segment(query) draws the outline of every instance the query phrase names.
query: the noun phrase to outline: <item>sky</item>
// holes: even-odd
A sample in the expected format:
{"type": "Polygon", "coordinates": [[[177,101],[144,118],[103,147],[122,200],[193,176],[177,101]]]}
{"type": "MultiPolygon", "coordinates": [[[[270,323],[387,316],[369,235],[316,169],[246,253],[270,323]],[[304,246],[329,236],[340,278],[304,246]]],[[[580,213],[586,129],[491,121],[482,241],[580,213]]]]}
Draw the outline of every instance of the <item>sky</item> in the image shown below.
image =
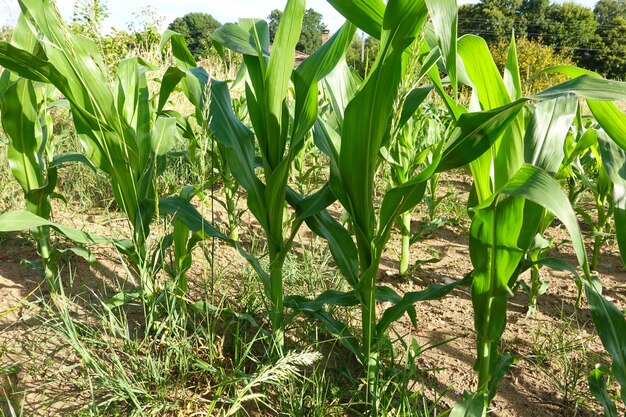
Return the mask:
{"type": "MultiPolygon", "coordinates": [[[[147,7],[154,8],[166,24],[178,17],[190,12],[205,12],[211,14],[219,21],[223,23],[236,21],[239,17],[251,17],[266,18],[272,9],[283,9],[287,0],[147,0],[104,0],[109,9],[110,17],[105,23],[105,28],[114,27],[121,30],[127,29],[129,23],[135,20],[133,15],[140,12],[147,7]]],[[[343,22],[343,18],[324,0],[307,0],[307,6],[321,13],[324,21],[332,32],[338,29],[343,22]]],[[[14,24],[19,13],[19,8],[17,0],[0,0],[0,26],[14,24]]],[[[57,0],[57,4],[64,18],[71,19],[75,0],[57,0]]],[[[574,1],[592,8],[596,0],[576,0],[574,1]]],[[[458,0],[458,4],[476,2],[471,0],[458,0]]]]}

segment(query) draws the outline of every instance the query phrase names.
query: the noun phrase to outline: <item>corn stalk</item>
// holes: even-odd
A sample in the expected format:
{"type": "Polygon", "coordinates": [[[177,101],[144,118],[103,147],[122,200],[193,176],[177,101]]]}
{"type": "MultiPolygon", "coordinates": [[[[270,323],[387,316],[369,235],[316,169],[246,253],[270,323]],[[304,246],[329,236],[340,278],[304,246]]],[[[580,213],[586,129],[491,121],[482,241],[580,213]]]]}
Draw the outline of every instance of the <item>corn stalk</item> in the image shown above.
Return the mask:
{"type": "MultiPolygon", "coordinates": [[[[139,275],[143,299],[152,310],[155,290],[154,278],[162,264],[157,261],[159,251],[152,255],[148,251],[147,240],[150,233],[150,226],[157,213],[171,214],[185,222],[192,232],[227,238],[205,222],[187,200],[179,197],[159,198],[155,190],[158,165],[173,147],[179,135],[177,119],[161,109],[180,80],[167,73],[162,80],[158,108],[149,96],[147,74],[152,68],[140,58],[130,58],[119,62],[113,89],[99,49],[91,40],[73,34],[69,31],[54,4],[47,0],[20,0],[21,11],[20,28],[32,42],[28,45],[20,44],[0,43],[0,64],[14,74],[34,82],[53,85],[68,102],[76,129],[84,149],[84,154],[94,165],[108,176],[116,203],[125,214],[132,230],[132,238],[128,240],[116,240],[115,245],[126,254],[139,275]]],[[[20,225],[24,228],[31,224],[40,224],[41,220],[32,219],[20,225]]]]}
{"type": "MultiPolygon", "coordinates": [[[[56,140],[53,135],[53,122],[49,112],[53,104],[54,90],[52,86],[17,77],[8,71],[4,71],[0,84],[0,111],[3,128],[10,140],[8,150],[8,159],[11,171],[23,190],[27,209],[32,213],[44,219],[49,219],[52,211],[51,199],[56,196],[55,192],[59,167],[72,162],[82,162],[93,168],[89,161],[82,155],[73,153],[55,155],[56,140]]],[[[59,253],[51,244],[50,227],[44,225],[33,229],[32,233],[37,242],[38,250],[43,262],[43,274],[51,291],[55,291],[56,263],[59,253]]],[[[25,49],[33,51],[36,45],[36,40],[27,28],[22,16],[13,35],[12,43],[25,49]]],[[[74,250],[78,255],[84,252],[74,250]]]]}
{"type": "Polygon", "coordinates": [[[209,118],[202,123],[224,147],[225,155],[235,179],[247,193],[248,207],[264,230],[268,250],[269,272],[257,269],[270,305],[270,319],[273,335],[273,345],[277,353],[282,353],[284,344],[284,315],[283,264],[301,224],[331,203],[327,186],[314,194],[324,196],[319,204],[301,203],[312,200],[303,197],[289,189],[288,182],[294,161],[305,144],[305,139],[318,114],[318,82],[333,70],[345,52],[356,30],[348,23],[324,45],[294,70],[294,50],[299,37],[301,24],[305,9],[304,0],[290,0],[287,4],[270,55],[269,50],[269,31],[266,21],[242,18],[237,24],[225,24],[212,35],[214,43],[241,54],[248,74],[245,91],[252,131],[235,115],[226,83],[209,79],[206,73],[196,68],[180,36],[170,32],[165,35],[164,42],[170,41],[180,71],[184,72],[183,86],[187,96],[200,112],[204,105],[209,107],[209,118]],[[297,213],[289,224],[285,224],[287,194],[297,213]],[[262,176],[256,175],[255,142],[260,150],[262,176]],[[294,87],[294,102],[290,107],[289,87],[290,79],[294,87]],[[202,91],[209,91],[210,98],[202,91]]]}
{"type": "MultiPolygon", "coordinates": [[[[331,170],[330,188],[352,219],[356,240],[353,241],[348,231],[325,212],[306,221],[312,230],[327,240],[336,264],[353,290],[345,293],[329,290],[312,300],[301,297],[290,297],[289,305],[322,321],[363,364],[367,386],[366,399],[372,415],[378,415],[378,380],[381,367],[380,346],[390,325],[406,313],[416,323],[415,302],[441,298],[461,284],[468,284],[472,277],[446,286],[433,284],[423,291],[410,293],[400,296],[388,287],[377,285],[380,260],[398,215],[412,210],[422,200],[428,180],[439,173],[465,165],[486,151],[523,107],[522,101],[488,113],[468,115],[460,118],[447,140],[435,149],[432,162],[418,174],[386,192],[379,207],[375,207],[374,181],[378,166],[382,161],[379,151],[390,134],[389,122],[404,70],[403,59],[405,51],[414,41],[426,19],[427,13],[426,3],[419,1],[390,1],[386,6],[382,3],[332,2],[339,11],[371,34],[381,36],[381,50],[372,71],[352,100],[334,100],[335,114],[340,116],[340,135],[320,119],[315,126],[316,145],[330,158],[331,170]],[[347,326],[333,318],[323,309],[324,305],[347,306],[360,306],[362,327],[360,339],[353,336],[347,326]],[[377,302],[386,301],[392,304],[378,319],[377,302]],[[347,103],[345,110],[336,103],[347,103]]],[[[447,15],[450,10],[456,10],[456,5],[433,2],[428,4],[434,16],[447,15]]],[[[435,64],[440,57],[426,61],[423,74],[436,72],[435,64]]]]}

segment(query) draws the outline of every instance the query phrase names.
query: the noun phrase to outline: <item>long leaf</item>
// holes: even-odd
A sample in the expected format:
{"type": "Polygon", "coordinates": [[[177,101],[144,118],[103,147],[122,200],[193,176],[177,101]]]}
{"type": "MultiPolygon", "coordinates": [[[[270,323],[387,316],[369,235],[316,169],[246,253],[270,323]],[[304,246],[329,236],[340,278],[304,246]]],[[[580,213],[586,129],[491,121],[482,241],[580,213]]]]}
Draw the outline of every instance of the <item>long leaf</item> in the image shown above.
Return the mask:
{"type": "Polygon", "coordinates": [[[0,214],[0,232],[12,232],[32,229],[44,226],[48,226],[56,230],[75,243],[86,244],[103,244],[112,243],[112,240],[69,227],[58,224],[38,216],[28,211],[14,211],[0,214]]]}
{"type": "Polygon", "coordinates": [[[626,342],[623,335],[626,334],[626,320],[623,312],[618,309],[598,292],[598,290],[592,285],[585,283],[585,290],[591,313],[596,329],[604,347],[609,353],[613,361],[611,369],[614,376],[621,386],[621,395],[622,401],[626,402],[626,342]]]}
{"type": "Polygon", "coordinates": [[[457,4],[456,0],[426,0],[426,4],[432,21],[434,32],[438,39],[439,43],[439,47],[442,52],[444,63],[451,85],[456,97],[457,89],[457,72],[456,68],[457,64],[457,4]]]}
{"type": "Polygon", "coordinates": [[[329,3],[341,14],[347,19],[374,38],[380,39],[381,35],[385,10],[385,3],[381,0],[329,0],[329,3]]]}
{"type": "Polygon", "coordinates": [[[624,265],[626,265],[626,152],[615,144],[615,142],[610,140],[604,132],[598,132],[598,137],[602,159],[602,162],[613,185],[614,212],[615,230],[616,238],[624,265]]]}

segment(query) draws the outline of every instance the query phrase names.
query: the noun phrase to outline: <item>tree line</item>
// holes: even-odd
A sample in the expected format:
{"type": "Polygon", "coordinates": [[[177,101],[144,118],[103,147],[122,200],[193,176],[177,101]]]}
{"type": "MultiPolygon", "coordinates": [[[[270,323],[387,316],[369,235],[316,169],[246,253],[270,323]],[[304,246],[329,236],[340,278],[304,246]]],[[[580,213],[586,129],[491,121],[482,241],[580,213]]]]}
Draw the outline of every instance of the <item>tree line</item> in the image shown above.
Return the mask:
{"type": "Polygon", "coordinates": [[[626,78],[626,0],[599,0],[593,9],[573,2],[553,3],[548,0],[482,0],[478,3],[459,6],[458,22],[460,35],[467,34],[478,34],[493,45],[515,33],[516,37],[522,37],[537,41],[552,47],[558,52],[571,58],[578,66],[598,72],[608,77],[622,80],[626,78]]]}

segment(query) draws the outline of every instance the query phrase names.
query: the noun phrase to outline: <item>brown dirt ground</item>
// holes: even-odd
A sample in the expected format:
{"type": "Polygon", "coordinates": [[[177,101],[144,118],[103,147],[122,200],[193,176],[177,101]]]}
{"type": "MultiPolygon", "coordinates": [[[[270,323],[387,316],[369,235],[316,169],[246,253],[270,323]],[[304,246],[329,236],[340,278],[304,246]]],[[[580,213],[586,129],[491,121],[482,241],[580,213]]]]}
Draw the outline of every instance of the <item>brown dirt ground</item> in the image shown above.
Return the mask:
{"type": "MultiPolygon", "coordinates": [[[[576,289],[572,275],[565,273],[542,270],[542,274],[551,284],[546,294],[539,298],[537,312],[526,320],[527,297],[520,291],[510,298],[507,327],[503,339],[503,347],[521,359],[508,372],[493,403],[493,415],[500,417],[555,417],[602,415],[588,409],[574,410],[572,399],[582,399],[591,408],[598,409],[588,393],[586,376],[595,362],[607,363],[584,301],[579,309],[575,309],[576,289]],[[577,350],[567,356],[553,353],[541,359],[534,359],[540,351],[550,350],[559,339],[584,346],[590,359],[584,360],[577,350]],[[563,369],[565,365],[584,371],[576,387],[567,386],[568,398],[564,398],[564,389],[556,387],[568,381],[563,369]],[[563,317],[571,326],[564,325],[563,317]]],[[[37,254],[26,234],[0,235],[0,370],[14,364],[15,369],[0,375],[1,382],[0,397],[19,391],[27,411],[37,416],[61,416],[89,400],[87,393],[72,380],[74,359],[66,346],[61,346],[45,332],[34,318],[40,311],[39,305],[31,303],[39,292],[40,279],[37,273],[20,265],[23,259],[37,261],[37,254]]],[[[453,340],[426,351],[418,359],[419,368],[426,370],[424,374],[431,393],[445,392],[443,404],[449,406],[458,401],[463,390],[473,388],[476,382],[472,367],[475,354],[472,309],[469,288],[459,288],[443,300],[417,304],[418,327],[414,328],[406,318],[397,323],[396,330],[408,339],[414,338],[423,345],[453,340]]],[[[467,246],[467,220],[458,224],[446,225],[429,238],[416,243],[411,252],[411,262],[437,257],[441,261],[415,266],[409,279],[397,276],[399,242],[396,236],[392,239],[382,264],[380,280],[400,292],[423,289],[430,283],[439,283],[462,278],[471,268],[467,246]]],[[[96,248],[95,253],[99,263],[93,266],[77,260],[74,284],[113,294],[118,289],[125,274],[114,253],[107,248],[96,248]]],[[[597,274],[606,290],[605,294],[621,309],[626,308],[626,273],[614,245],[605,247],[597,274]]],[[[67,214],[62,212],[55,219],[60,223],[107,235],[123,229],[123,222],[100,213],[84,215],[67,214]]],[[[550,255],[576,264],[564,227],[557,226],[549,229],[548,234],[555,238],[556,244],[550,255]]],[[[459,175],[442,179],[443,191],[452,190],[462,202],[467,196],[467,178],[459,175]]],[[[241,270],[245,263],[234,250],[218,244],[221,265],[227,265],[231,271],[241,270]]],[[[206,264],[198,264],[193,267],[190,275],[199,277],[206,274],[206,264]]],[[[300,242],[310,240],[310,231],[301,232],[300,242]]],[[[237,297],[237,284],[229,288],[233,297],[237,297]]],[[[247,213],[243,219],[244,226],[253,222],[247,213]]],[[[419,211],[414,217],[413,227],[418,228],[419,211]]],[[[224,220],[223,213],[216,211],[217,221],[224,220]]]]}

